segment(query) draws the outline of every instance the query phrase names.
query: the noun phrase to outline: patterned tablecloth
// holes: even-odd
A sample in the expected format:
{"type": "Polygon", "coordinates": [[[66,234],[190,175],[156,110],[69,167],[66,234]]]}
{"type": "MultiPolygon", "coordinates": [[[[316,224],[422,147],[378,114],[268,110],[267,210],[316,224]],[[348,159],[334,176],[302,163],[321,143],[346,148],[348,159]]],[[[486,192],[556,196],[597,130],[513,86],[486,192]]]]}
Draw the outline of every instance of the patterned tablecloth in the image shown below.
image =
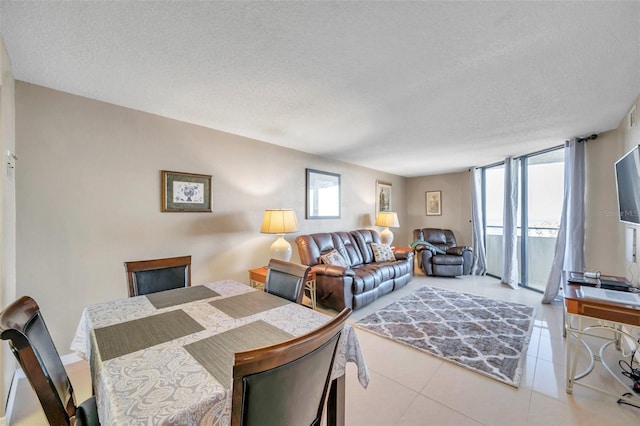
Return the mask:
{"type": "MultiPolygon", "coordinates": [[[[309,332],[327,322],[329,316],[259,291],[235,281],[222,281],[204,285],[102,303],[85,308],[70,348],[90,362],[100,421],[102,425],[170,424],[229,425],[231,405],[231,375],[234,352],[270,344],[309,332]]],[[[333,373],[334,378],[344,375],[346,362],[356,362],[359,381],[364,388],[368,385],[369,375],[355,331],[350,325],[346,325],[333,373]]]]}

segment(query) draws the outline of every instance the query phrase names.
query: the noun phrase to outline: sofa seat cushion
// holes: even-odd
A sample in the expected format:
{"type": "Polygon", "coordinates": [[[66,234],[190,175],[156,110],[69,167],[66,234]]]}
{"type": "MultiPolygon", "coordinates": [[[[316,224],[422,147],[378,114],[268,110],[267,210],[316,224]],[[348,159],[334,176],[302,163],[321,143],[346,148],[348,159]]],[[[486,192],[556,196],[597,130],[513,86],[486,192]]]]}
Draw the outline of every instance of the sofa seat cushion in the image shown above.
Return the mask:
{"type": "Polygon", "coordinates": [[[353,294],[359,294],[376,288],[381,284],[392,280],[395,278],[400,277],[409,273],[411,266],[409,262],[401,261],[392,261],[390,262],[381,262],[366,264],[353,268],[354,275],[353,286],[353,294]]]}
{"type": "Polygon", "coordinates": [[[353,269],[355,275],[353,281],[353,293],[358,294],[369,291],[376,288],[383,280],[377,267],[373,266],[370,264],[365,264],[353,269]]]}
{"type": "Polygon", "coordinates": [[[407,275],[412,275],[413,271],[413,263],[404,261],[397,261],[395,262],[389,262],[387,263],[389,267],[393,268],[394,272],[393,278],[401,277],[407,275]]]}
{"type": "Polygon", "coordinates": [[[461,256],[451,255],[437,255],[433,256],[431,260],[432,264],[441,265],[463,265],[464,260],[461,256]]]}

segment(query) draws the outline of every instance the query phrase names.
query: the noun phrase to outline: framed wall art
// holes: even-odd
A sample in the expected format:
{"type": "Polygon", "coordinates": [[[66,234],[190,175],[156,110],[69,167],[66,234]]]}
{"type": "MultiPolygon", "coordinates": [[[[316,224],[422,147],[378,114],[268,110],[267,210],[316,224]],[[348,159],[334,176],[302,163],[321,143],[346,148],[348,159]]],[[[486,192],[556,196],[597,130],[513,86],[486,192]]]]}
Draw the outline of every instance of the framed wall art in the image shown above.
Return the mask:
{"type": "Polygon", "coordinates": [[[306,219],[337,219],[341,217],[341,176],[338,174],[311,169],[306,169],[306,219]]]}
{"type": "Polygon", "coordinates": [[[392,211],[392,184],[380,181],[376,181],[376,207],[375,216],[377,216],[379,212],[388,212],[392,211]]]}
{"type": "Polygon", "coordinates": [[[211,175],[206,175],[162,170],[161,174],[162,212],[211,212],[211,175]]]}
{"type": "Polygon", "coordinates": [[[441,191],[426,191],[425,194],[425,202],[426,214],[427,216],[438,215],[442,215],[442,204],[441,191]]]}

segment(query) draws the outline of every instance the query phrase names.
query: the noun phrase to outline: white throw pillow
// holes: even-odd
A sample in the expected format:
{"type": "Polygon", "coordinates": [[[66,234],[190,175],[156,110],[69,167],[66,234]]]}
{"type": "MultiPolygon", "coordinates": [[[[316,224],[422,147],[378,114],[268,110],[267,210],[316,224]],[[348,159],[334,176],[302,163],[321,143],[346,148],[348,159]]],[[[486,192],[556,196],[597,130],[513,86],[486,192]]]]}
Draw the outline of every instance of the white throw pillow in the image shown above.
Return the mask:
{"type": "Polygon", "coordinates": [[[329,252],[323,255],[319,258],[321,262],[325,264],[339,266],[347,268],[349,266],[343,257],[335,248],[329,252]]]}
{"type": "Polygon", "coordinates": [[[391,261],[395,261],[396,259],[390,245],[386,244],[380,244],[372,242],[371,241],[370,246],[373,252],[374,256],[376,262],[391,261]]]}

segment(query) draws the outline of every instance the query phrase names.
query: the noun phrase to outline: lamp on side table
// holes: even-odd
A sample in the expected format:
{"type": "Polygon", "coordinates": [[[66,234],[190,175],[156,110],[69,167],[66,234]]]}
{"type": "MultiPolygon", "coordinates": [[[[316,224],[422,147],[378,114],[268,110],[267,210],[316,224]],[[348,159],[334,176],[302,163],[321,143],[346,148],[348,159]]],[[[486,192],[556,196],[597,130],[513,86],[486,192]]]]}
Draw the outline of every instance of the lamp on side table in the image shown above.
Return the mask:
{"type": "Polygon", "coordinates": [[[375,226],[380,226],[385,228],[380,234],[381,239],[381,243],[390,245],[394,237],[393,233],[389,229],[389,227],[400,227],[396,212],[379,212],[375,222],[375,226]]]}
{"type": "Polygon", "coordinates": [[[291,245],[284,238],[284,234],[297,232],[298,226],[296,215],[294,210],[290,209],[269,209],[265,211],[260,233],[276,234],[278,237],[274,243],[270,246],[270,258],[288,261],[291,259],[292,251],[291,245]]]}

